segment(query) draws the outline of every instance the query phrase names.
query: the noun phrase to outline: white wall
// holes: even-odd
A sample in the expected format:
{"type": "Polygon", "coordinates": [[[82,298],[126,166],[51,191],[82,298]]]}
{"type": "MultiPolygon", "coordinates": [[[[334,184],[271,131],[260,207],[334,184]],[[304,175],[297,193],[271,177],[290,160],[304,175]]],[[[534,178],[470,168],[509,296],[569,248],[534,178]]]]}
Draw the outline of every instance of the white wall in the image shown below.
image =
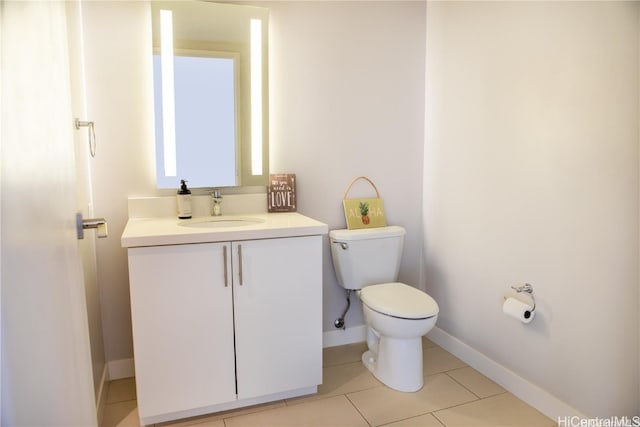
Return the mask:
{"type": "Polygon", "coordinates": [[[155,195],[152,115],[151,58],[148,54],[151,41],[151,30],[149,6],[146,2],[107,2],[83,2],[83,8],[86,60],[88,119],[95,122],[97,153],[93,160],[94,186],[94,209],[97,216],[105,217],[108,221],[109,238],[97,240],[98,280],[100,292],[106,358],[108,362],[133,357],[126,249],[120,248],[120,238],[127,220],[127,196],[155,195]]]}
{"type": "MultiPolygon", "coordinates": [[[[297,174],[299,211],[328,224],[330,229],[345,228],[342,206],[343,193],[352,179],[360,175],[371,177],[384,200],[388,223],[403,225],[408,230],[400,279],[420,286],[421,240],[421,205],[424,90],[425,2],[275,2],[266,4],[270,10],[270,169],[276,173],[292,172],[297,174]]],[[[344,290],[337,284],[328,245],[325,240],[324,271],[324,331],[335,330],[333,323],[340,315],[346,303],[344,290]]],[[[347,328],[364,324],[358,298],[345,318],[347,328]]],[[[358,185],[350,196],[374,193],[365,185],[358,185]]]]}
{"type": "MultiPolygon", "coordinates": [[[[256,2],[270,8],[270,140],[271,171],[297,173],[299,212],[326,222],[333,228],[345,227],[341,205],[342,195],[350,180],[359,175],[368,175],[377,185],[385,202],[388,222],[405,226],[408,230],[401,279],[420,286],[421,208],[424,84],[425,3],[414,2],[256,2]]],[[[127,196],[155,196],[151,115],[150,58],[146,57],[151,43],[148,4],[144,2],[85,2],[84,7],[87,59],[89,119],[96,122],[98,153],[94,161],[95,213],[109,220],[110,238],[98,241],[98,267],[102,306],[106,359],[111,362],[133,357],[126,252],[121,248],[119,239],[127,219],[127,196]]],[[[328,245],[325,241],[324,278],[324,330],[334,330],[333,323],[345,306],[344,292],[337,284],[330,259],[328,245]]],[[[347,315],[347,326],[363,325],[362,313],[357,303],[347,315]]]]}
{"type": "Polygon", "coordinates": [[[424,194],[424,213],[427,289],[441,306],[438,327],[589,416],[638,415],[640,411],[638,359],[638,244],[639,2],[450,2],[433,2],[427,6],[427,107],[424,194]],[[538,304],[535,321],[526,326],[501,314],[502,299],[511,284],[531,282],[538,304]]]}

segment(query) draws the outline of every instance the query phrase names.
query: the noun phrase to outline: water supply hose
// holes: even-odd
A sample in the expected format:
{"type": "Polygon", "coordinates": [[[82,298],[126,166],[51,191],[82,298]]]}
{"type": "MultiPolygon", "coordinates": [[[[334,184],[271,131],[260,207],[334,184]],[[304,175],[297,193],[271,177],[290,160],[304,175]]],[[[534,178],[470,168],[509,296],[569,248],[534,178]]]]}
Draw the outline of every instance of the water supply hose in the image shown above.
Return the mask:
{"type": "Polygon", "coordinates": [[[350,293],[353,291],[347,288],[346,293],[346,297],[347,303],[346,307],[342,313],[341,317],[340,317],[334,321],[334,326],[339,329],[344,329],[346,328],[344,320],[344,318],[351,305],[350,298],[350,293]]]}

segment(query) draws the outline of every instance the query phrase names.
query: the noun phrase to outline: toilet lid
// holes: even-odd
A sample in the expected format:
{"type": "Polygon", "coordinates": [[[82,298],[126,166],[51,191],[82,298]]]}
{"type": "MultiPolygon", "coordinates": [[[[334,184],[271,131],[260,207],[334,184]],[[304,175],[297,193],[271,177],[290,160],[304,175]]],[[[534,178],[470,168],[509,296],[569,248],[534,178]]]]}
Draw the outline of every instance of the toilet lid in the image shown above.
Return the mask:
{"type": "Polygon", "coordinates": [[[360,292],[360,298],[364,304],[373,310],[388,315],[401,318],[414,319],[419,319],[431,317],[438,314],[439,308],[434,299],[424,292],[403,283],[395,282],[366,286],[360,292]]]}

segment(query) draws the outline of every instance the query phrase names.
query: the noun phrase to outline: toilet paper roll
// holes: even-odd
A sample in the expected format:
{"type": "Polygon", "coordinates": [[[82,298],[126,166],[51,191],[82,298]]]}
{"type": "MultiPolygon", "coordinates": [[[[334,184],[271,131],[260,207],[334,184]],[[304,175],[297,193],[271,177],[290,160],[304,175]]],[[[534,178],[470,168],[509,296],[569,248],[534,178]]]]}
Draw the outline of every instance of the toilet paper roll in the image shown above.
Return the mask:
{"type": "Polygon", "coordinates": [[[515,298],[510,297],[505,299],[503,306],[503,313],[507,315],[517,319],[524,323],[529,323],[533,318],[535,313],[532,306],[519,300],[515,298]]]}

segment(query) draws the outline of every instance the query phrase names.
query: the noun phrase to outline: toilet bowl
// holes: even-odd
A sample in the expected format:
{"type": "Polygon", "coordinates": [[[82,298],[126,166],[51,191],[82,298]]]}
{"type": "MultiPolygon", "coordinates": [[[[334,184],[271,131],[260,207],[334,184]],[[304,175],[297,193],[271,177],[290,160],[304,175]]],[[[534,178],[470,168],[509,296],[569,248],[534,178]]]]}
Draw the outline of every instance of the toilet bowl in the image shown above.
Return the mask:
{"type": "Polygon", "coordinates": [[[369,350],[362,355],[362,361],[369,371],[384,384],[398,391],[413,392],[420,390],[423,385],[422,338],[436,324],[438,309],[436,302],[427,294],[403,283],[396,282],[369,286],[359,292],[368,329],[367,343],[369,350]]]}
{"type": "Polygon", "coordinates": [[[367,343],[368,349],[362,356],[363,363],[372,374],[384,384],[396,390],[406,392],[414,392],[422,388],[424,383],[422,366],[422,336],[431,330],[436,323],[439,310],[437,303],[426,293],[409,285],[395,281],[398,275],[405,230],[397,225],[372,229],[350,230],[331,230],[330,235],[332,259],[338,280],[341,286],[349,290],[355,290],[361,300],[367,328],[367,343]]]}

